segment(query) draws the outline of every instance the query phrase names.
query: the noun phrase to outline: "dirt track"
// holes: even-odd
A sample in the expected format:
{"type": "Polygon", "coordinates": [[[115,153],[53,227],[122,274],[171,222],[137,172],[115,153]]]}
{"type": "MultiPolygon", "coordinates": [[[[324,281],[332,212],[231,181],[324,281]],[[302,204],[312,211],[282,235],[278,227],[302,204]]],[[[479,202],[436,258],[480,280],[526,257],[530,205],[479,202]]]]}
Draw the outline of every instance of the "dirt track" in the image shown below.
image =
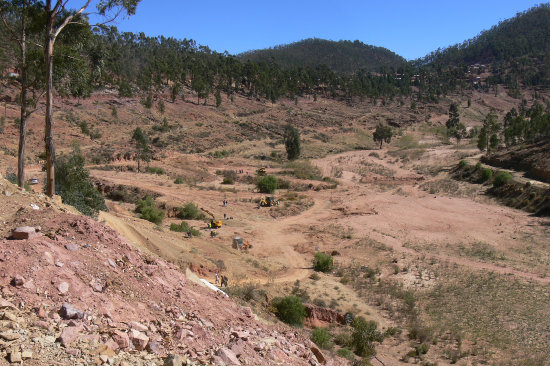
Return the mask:
{"type": "MultiPolygon", "coordinates": [[[[315,202],[311,208],[295,216],[273,219],[246,200],[256,195],[237,185],[238,193],[227,193],[174,186],[162,177],[147,175],[148,179],[137,180],[134,173],[99,172],[102,177],[117,184],[132,184],[141,188],[155,190],[168,200],[178,202],[187,202],[190,196],[197,202],[218,212],[225,210],[228,216],[235,216],[235,220],[220,230],[220,237],[213,240],[208,238],[194,239],[215,247],[228,247],[232,236],[236,234],[242,235],[254,245],[251,255],[274,265],[275,271],[268,274],[256,273],[248,280],[259,281],[291,282],[307,277],[310,273],[312,255],[316,249],[325,250],[338,249],[338,240],[323,242],[312,242],[311,237],[305,234],[308,228],[317,225],[337,224],[353,229],[354,237],[361,238],[370,237],[390,247],[399,255],[416,257],[426,255],[440,262],[453,263],[474,269],[513,275],[547,284],[550,279],[506,263],[493,263],[444,253],[439,251],[425,251],[411,248],[413,241],[436,246],[442,244],[450,248],[458,244],[478,241],[486,243],[498,251],[505,251],[522,244],[517,232],[529,231],[529,225],[538,221],[521,211],[486,203],[474,202],[470,199],[431,195],[419,189],[414,180],[400,180],[404,177],[419,177],[416,173],[369,156],[365,150],[334,155],[313,162],[328,176],[335,165],[342,169],[338,189],[307,193],[315,202]],[[382,192],[371,184],[359,183],[360,179],[354,167],[359,161],[382,165],[395,171],[393,189],[382,192]],[[220,209],[218,201],[227,196],[231,203],[229,207],[220,209]],[[403,193],[394,192],[399,187],[403,193]]],[[[177,257],[182,245],[173,233],[163,233],[150,229],[144,230],[143,221],[129,218],[128,214],[112,212],[101,216],[107,223],[140,246],[162,255],[177,257]]],[[[359,258],[367,253],[357,253],[359,258]]]]}

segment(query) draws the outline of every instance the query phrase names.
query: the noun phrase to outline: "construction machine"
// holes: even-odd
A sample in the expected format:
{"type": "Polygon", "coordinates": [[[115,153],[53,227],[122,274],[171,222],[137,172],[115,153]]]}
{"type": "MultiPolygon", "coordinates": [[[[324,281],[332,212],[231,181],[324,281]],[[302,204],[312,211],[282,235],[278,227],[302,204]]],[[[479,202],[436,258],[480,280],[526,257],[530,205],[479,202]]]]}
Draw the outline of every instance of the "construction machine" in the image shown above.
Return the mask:
{"type": "Polygon", "coordinates": [[[259,202],[260,207],[271,207],[279,205],[279,200],[276,200],[274,196],[268,196],[266,197],[261,197],[260,200],[260,204],[259,202]]]}
{"type": "Polygon", "coordinates": [[[220,220],[216,220],[215,216],[209,211],[203,208],[200,208],[201,210],[211,216],[212,219],[210,220],[209,224],[209,228],[218,228],[222,227],[222,221],[220,220]]]}
{"type": "Polygon", "coordinates": [[[243,238],[238,236],[233,238],[232,246],[234,249],[243,250],[247,250],[251,248],[252,248],[252,244],[246,242],[242,239],[243,238]]]}
{"type": "Polygon", "coordinates": [[[256,171],[258,176],[263,176],[267,175],[267,172],[265,167],[262,167],[256,171]]]}

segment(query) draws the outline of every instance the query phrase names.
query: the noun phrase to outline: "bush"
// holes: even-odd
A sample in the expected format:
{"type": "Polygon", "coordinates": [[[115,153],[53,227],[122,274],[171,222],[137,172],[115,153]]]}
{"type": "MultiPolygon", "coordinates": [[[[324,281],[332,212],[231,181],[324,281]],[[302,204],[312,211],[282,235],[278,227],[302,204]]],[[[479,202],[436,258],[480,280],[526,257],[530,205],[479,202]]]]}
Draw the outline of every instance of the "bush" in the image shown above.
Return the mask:
{"type": "Polygon", "coordinates": [[[93,185],[89,178],[89,171],[84,167],[85,161],[78,146],[75,146],[72,153],[68,156],[62,156],[57,159],[55,166],[55,190],[62,198],[63,202],[73,206],[84,215],[96,217],[100,210],[107,210],[104,198],[93,185]]]}
{"type": "Polygon", "coordinates": [[[276,178],[274,176],[268,175],[261,178],[257,181],[257,187],[260,193],[262,193],[273,194],[278,187],[278,183],[276,178]]]}
{"type": "Polygon", "coordinates": [[[290,325],[298,326],[302,326],[306,315],[306,311],[301,301],[298,297],[294,296],[288,296],[281,298],[275,298],[273,301],[273,305],[276,310],[276,314],[279,319],[284,322],[290,325]]]}
{"type": "Polygon", "coordinates": [[[223,179],[222,184],[234,184],[234,183],[237,178],[237,174],[235,171],[231,170],[224,170],[222,173],[222,174],[224,178],[223,179]]]}
{"type": "Polygon", "coordinates": [[[148,167],[147,170],[148,173],[154,174],[161,175],[165,174],[165,172],[163,168],[159,167],[148,167]]]}
{"type": "Polygon", "coordinates": [[[481,171],[481,182],[485,182],[491,179],[493,175],[493,173],[491,169],[487,168],[483,168],[481,171]]]}
{"type": "Polygon", "coordinates": [[[11,169],[7,169],[5,175],[5,179],[6,179],[11,183],[17,185],[18,183],[18,178],[17,173],[16,173],[11,169]]]}
{"type": "Polygon", "coordinates": [[[181,224],[171,223],[170,228],[171,231],[180,232],[188,232],[188,231],[194,236],[200,236],[200,231],[188,225],[188,223],[182,220],[181,224]]]}
{"type": "Polygon", "coordinates": [[[216,158],[223,158],[229,156],[229,152],[227,150],[224,150],[220,151],[216,151],[213,153],[208,154],[211,155],[215,157],[216,158]]]}
{"type": "Polygon", "coordinates": [[[181,177],[177,177],[174,182],[176,184],[183,184],[184,182],[183,178],[181,177]]]}
{"type": "Polygon", "coordinates": [[[367,321],[362,317],[358,317],[353,321],[352,344],[356,354],[361,357],[370,357],[376,354],[375,346],[375,342],[383,342],[383,335],[378,331],[376,322],[372,321],[367,321]]]}
{"type": "Polygon", "coordinates": [[[333,266],[333,257],[327,254],[321,252],[317,252],[314,257],[313,266],[315,271],[324,272],[328,272],[332,270],[333,266]]]}
{"type": "Polygon", "coordinates": [[[201,217],[201,215],[198,208],[195,204],[191,203],[188,203],[182,207],[178,207],[178,211],[176,216],[181,219],[197,219],[201,217]]]}
{"type": "Polygon", "coordinates": [[[161,224],[165,214],[163,211],[155,207],[154,201],[151,196],[146,196],[145,198],[137,201],[136,206],[136,212],[140,213],[140,218],[147,220],[156,224],[161,224]]]}
{"type": "Polygon", "coordinates": [[[468,162],[464,160],[461,160],[458,165],[459,169],[462,169],[468,166],[468,162]]]}
{"type": "Polygon", "coordinates": [[[493,180],[493,186],[496,188],[500,187],[508,183],[512,179],[512,175],[510,173],[506,172],[498,172],[495,176],[493,180]]]}
{"type": "Polygon", "coordinates": [[[342,348],[337,351],[337,355],[343,358],[350,360],[350,361],[355,359],[354,358],[353,352],[346,348],[342,348]]]}
{"type": "Polygon", "coordinates": [[[331,343],[331,339],[332,337],[327,328],[321,327],[316,327],[312,332],[311,337],[310,339],[319,347],[323,349],[330,349],[332,345],[331,343]]]}

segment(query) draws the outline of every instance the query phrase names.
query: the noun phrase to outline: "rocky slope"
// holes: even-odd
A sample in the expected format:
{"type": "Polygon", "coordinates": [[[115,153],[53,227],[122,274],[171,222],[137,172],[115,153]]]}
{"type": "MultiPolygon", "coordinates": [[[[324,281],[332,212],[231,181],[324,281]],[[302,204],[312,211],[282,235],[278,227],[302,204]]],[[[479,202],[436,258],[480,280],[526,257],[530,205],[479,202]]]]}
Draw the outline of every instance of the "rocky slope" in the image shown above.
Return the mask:
{"type": "Polygon", "coordinates": [[[344,360],[327,360],[300,331],[276,324],[267,324],[259,320],[250,309],[239,306],[221,292],[215,292],[192,282],[174,265],[135,249],[116,232],[89,218],[69,213],[59,204],[39,194],[21,192],[0,176],[0,234],[4,238],[0,241],[0,365],[21,362],[27,365],[105,364],[128,365],[290,365],[346,364],[344,360]],[[12,228],[27,226],[14,236],[12,228]]]}

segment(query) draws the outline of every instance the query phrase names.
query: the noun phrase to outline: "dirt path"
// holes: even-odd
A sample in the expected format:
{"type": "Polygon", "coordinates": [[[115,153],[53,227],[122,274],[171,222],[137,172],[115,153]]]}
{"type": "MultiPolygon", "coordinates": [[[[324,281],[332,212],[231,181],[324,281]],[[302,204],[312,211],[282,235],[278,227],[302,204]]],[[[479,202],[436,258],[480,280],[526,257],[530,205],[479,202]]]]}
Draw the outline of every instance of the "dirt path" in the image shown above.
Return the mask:
{"type": "MultiPolygon", "coordinates": [[[[506,172],[512,175],[514,181],[524,184],[529,183],[537,187],[545,189],[550,189],[550,184],[533,179],[524,177],[525,173],[503,168],[493,166],[485,163],[481,163],[482,168],[486,168],[495,169],[499,171],[506,172]]],[[[465,159],[469,164],[474,165],[480,162],[480,158],[485,154],[481,153],[479,154],[465,159]]]]}

